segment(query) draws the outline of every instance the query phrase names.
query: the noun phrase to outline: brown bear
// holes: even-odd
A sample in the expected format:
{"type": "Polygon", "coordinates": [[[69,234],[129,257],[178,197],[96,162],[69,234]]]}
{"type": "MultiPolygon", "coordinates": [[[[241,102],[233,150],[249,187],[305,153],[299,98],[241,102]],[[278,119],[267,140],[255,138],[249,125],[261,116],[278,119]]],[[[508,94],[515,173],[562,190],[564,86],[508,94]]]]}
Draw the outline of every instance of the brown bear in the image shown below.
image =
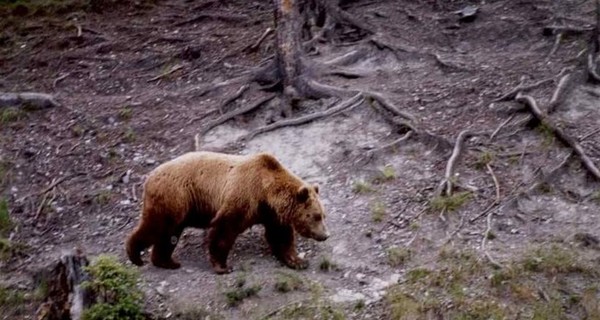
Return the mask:
{"type": "Polygon", "coordinates": [[[190,152],[156,167],[146,178],[143,193],[143,206],[139,224],[126,241],[126,250],[130,260],[137,266],[144,265],[139,253],[152,245],[151,262],[158,267],[173,269],[179,268],[180,264],[172,259],[172,254],[183,230],[187,227],[208,229],[208,241],[210,261],[217,274],[232,272],[227,265],[227,258],[237,236],[256,223],[265,226],[265,237],[274,255],[290,268],[303,269],[309,264],[298,256],[295,246],[295,231],[302,236],[320,241],[326,240],[329,236],[325,223],[325,212],[318,195],[318,186],[308,184],[285,168],[274,156],[264,153],[243,156],[211,152],[190,152]]]}

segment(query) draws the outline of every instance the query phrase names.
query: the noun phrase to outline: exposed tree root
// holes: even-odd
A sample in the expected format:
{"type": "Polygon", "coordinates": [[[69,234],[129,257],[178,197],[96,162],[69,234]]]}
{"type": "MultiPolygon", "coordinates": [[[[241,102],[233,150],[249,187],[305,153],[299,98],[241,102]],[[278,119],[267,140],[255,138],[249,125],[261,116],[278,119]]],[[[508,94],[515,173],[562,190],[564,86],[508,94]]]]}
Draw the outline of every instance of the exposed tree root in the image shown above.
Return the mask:
{"type": "Polygon", "coordinates": [[[547,113],[550,114],[554,112],[559,106],[563,102],[565,94],[568,92],[569,86],[571,83],[571,78],[572,78],[570,73],[569,73],[562,76],[553,94],[550,102],[548,108],[547,113]]]}
{"type": "Polygon", "coordinates": [[[336,106],[320,112],[316,112],[308,115],[297,118],[280,121],[256,129],[242,138],[243,141],[247,141],[257,136],[258,135],[284,127],[301,125],[312,121],[334,115],[342,111],[346,111],[358,106],[364,101],[362,96],[360,93],[341,103],[336,106]]]}
{"type": "Polygon", "coordinates": [[[587,63],[588,74],[595,82],[600,82],[600,75],[597,70],[597,56],[600,49],[599,37],[600,35],[600,0],[596,0],[596,24],[594,28],[592,33],[588,50],[587,63]]]}
{"type": "Polygon", "coordinates": [[[208,132],[214,128],[236,117],[255,110],[256,109],[275,98],[275,95],[271,94],[255,103],[232,111],[223,115],[209,123],[200,133],[196,134],[195,138],[196,144],[196,150],[200,150],[199,147],[199,140],[208,132]]]}
{"type": "Polygon", "coordinates": [[[490,211],[487,216],[487,224],[485,232],[484,232],[482,241],[481,246],[482,250],[490,263],[491,264],[496,268],[501,269],[504,267],[494,259],[489,252],[487,248],[487,242],[488,238],[490,238],[492,230],[492,220],[494,215],[494,211],[490,211]]]}
{"type": "MultiPolygon", "coordinates": [[[[495,102],[506,101],[513,100],[519,92],[531,90],[549,83],[554,81],[555,77],[551,77],[549,78],[543,79],[534,83],[526,85],[522,82],[514,88],[492,101],[495,102]]],[[[559,75],[560,77],[565,72],[565,68],[559,75]]]]}
{"type": "Polygon", "coordinates": [[[463,151],[466,138],[474,134],[467,130],[462,130],[459,134],[456,140],[454,148],[450,158],[449,159],[446,167],[445,176],[439,185],[436,191],[436,194],[439,195],[445,194],[447,196],[451,196],[453,191],[452,180],[457,163],[463,151]]]}
{"type": "Polygon", "coordinates": [[[490,136],[490,141],[494,139],[495,136],[499,133],[501,129],[514,119],[515,115],[516,114],[512,114],[512,115],[500,124],[494,131],[490,136]]]}
{"type": "Polygon", "coordinates": [[[177,27],[202,21],[207,19],[220,20],[230,22],[246,21],[250,17],[246,15],[228,14],[208,13],[204,13],[194,17],[174,24],[173,26],[177,27]]]}
{"type": "Polygon", "coordinates": [[[260,46],[265,39],[271,34],[272,34],[274,30],[270,27],[265,30],[265,31],[257,41],[252,45],[245,48],[245,51],[252,52],[257,51],[260,46]]]}
{"type": "Polygon", "coordinates": [[[58,103],[53,95],[48,94],[44,93],[32,92],[22,92],[18,93],[8,92],[0,92],[0,108],[5,107],[16,106],[20,106],[36,110],[60,106],[60,103],[58,103]]]}
{"type": "Polygon", "coordinates": [[[224,108],[229,104],[238,99],[242,96],[244,92],[248,90],[250,86],[249,84],[245,84],[240,87],[232,96],[228,98],[220,105],[218,109],[221,115],[224,113],[224,108]]]}
{"type": "Polygon", "coordinates": [[[546,115],[539,107],[534,99],[530,96],[519,93],[516,97],[516,101],[525,104],[534,117],[542,124],[551,129],[558,139],[562,141],[565,145],[569,147],[578,155],[584,166],[596,179],[600,180],[600,171],[593,162],[587,155],[579,143],[563,131],[559,126],[546,116],[546,115]]]}

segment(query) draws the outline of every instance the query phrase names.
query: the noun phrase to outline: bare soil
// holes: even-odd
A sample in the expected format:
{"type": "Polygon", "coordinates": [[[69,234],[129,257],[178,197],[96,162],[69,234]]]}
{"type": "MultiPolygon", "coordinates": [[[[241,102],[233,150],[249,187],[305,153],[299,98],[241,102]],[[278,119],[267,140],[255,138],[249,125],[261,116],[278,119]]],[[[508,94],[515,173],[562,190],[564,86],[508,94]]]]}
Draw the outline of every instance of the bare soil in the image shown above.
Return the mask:
{"type": "MultiPolygon", "coordinates": [[[[207,259],[201,230],[187,230],[175,253],[183,267],[178,270],[161,270],[148,264],[141,268],[147,309],[158,318],[172,318],[196,308],[227,319],[259,319],[292,302],[315,298],[333,303],[347,318],[374,319],[390,316],[384,297],[388,286],[403,281],[409,268],[434,265],[440,248],[471,249],[485,262],[487,253],[500,263],[513,260],[536,243],[573,242],[576,234],[600,235],[598,182],[588,175],[575,156],[540,187],[525,195],[512,197],[534,183],[539,172],[548,172],[571,152],[546,130],[518,122],[529,113],[513,111],[521,107],[513,101],[492,102],[517,85],[557,76],[565,66],[584,71],[579,55],[587,46],[588,34],[564,35],[556,52],[550,56],[556,37],[543,34],[544,27],[557,23],[592,24],[592,3],[577,5],[580,1],[358,1],[343,9],[376,27],[392,43],[437,53],[444,63],[417,52],[394,52],[361,42],[347,45],[321,44],[313,60],[326,61],[353,50],[366,50],[367,57],[349,66],[367,75],[352,80],[331,75],[324,80],[330,85],[382,92],[399,108],[420,120],[421,128],[453,142],[463,129],[482,134],[466,140],[467,149],[457,166],[457,188],[471,192],[469,199],[456,210],[442,213],[430,206],[452,150],[410,138],[392,150],[375,151],[401,136],[388,121],[366,103],[342,114],[296,127],[284,128],[261,135],[247,142],[241,152],[269,151],[306,180],[320,184],[332,237],[324,243],[301,239],[298,247],[311,263],[307,271],[288,271],[269,254],[259,226],[240,236],[229,259],[235,272],[220,277],[213,273],[207,259]],[[240,278],[263,289],[234,308],[228,305],[224,292],[234,289],[240,278]],[[484,251],[481,246],[487,223],[486,217],[477,218],[496,198],[496,186],[485,164],[489,163],[498,181],[501,204],[491,211],[493,236],[484,251]],[[289,272],[302,279],[303,287],[284,294],[275,289],[278,272],[289,272]],[[455,11],[471,4],[480,7],[475,20],[463,23],[455,11]],[[390,254],[411,250],[405,262],[390,261],[390,254]],[[515,117],[491,140],[488,135],[515,113],[515,117]],[[327,272],[319,267],[326,260],[336,265],[327,272]],[[365,308],[354,308],[362,300],[365,308]]],[[[155,165],[194,149],[193,137],[204,125],[222,113],[267,97],[254,83],[241,98],[219,110],[221,103],[240,89],[240,85],[226,86],[204,94],[204,85],[234,78],[273,54],[273,37],[269,37],[256,52],[245,52],[273,22],[270,1],[194,1],[178,0],[139,5],[122,4],[102,12],[80,11],[23,17],[1,10],[0,91],[32,91],[54,93],[63,106],[42,111],[21,111],[16,118],[0,122],[0,195],[8,200],[10,215],[17,225],[9,240],[26,246],[2,264],[1,283],[12,288],[33,289],[31,274],[57,259],[61,251],[80,246],[90,257],[109,252],[126,262],[123,241],[138,221],[142,181],[155,165]],[[206,13],[231,15],[235,18],[198,18],[196,22],[179,23],[206,13]]],[[[568,133],[579,139],[600,127],[599,89],[574,72],[578,80],[552,117],[560,121],[568,133]]],[[[208,132],[200,141],[204,150],[220,150],[243,134],[268,123],[278,102],[276,98],[255,112],[240,116],[208,132]]],[[[304,101],[293,113],[298,116],[327,108],[334,100],[304,101]]],[[[582,143],[592,159],[600,166],[600,134],[592,134],[582,143]]],[[[545,108],[559,78],[529,92],[545,108]]],[[[584,254],[597,258],[598,252],[587,249],[584,254]]]]}

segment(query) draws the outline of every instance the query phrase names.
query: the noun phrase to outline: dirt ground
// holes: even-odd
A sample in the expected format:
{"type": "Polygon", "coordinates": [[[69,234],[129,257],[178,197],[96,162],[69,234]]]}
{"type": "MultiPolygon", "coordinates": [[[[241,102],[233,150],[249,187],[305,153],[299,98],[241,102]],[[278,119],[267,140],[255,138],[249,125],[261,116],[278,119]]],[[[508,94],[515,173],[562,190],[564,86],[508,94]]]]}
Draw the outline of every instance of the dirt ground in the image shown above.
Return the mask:
{"type": "MultiPolygon", "coordinates": [[[[270,256],[258,225],[240,236],[229,259],[235,272],[221,277],[213,274],[206,256],[202,230],[186,230],[175,253],[183,268],[163,271],[148,264],[140,268],[147,307],[157,318],[182,318],[192,310],[227,319],[260,319],[277,315],[280,308],[298,303],[317,304],[327,314],[315,318],[379,319],[400,318],[386,303],[387,287],[406,281],[409,269],[435,266],[441,249],[474,252],[479,262],[488,264],[487,254],[502,265],[514,260],[537,244],[564,243],[579,256],[597,262],[598,251],[577,245],[583,234],[592,239],[600,235],[600,188],[574,155],[562,170],[551,172],[570,152],[547,130],[521,121],[528,116],[515,101],[492,102],[521,82],[555,79],[527,92],[546,108],[563,68],[571,67],[577,80],[553,116],[571,136],[579,139],[593,161],[600,166],[599,103],[600,89],[579,76],[588,34],[565,34],[554,53],[555,36],[543,33],[544,27],[555,24],[589,26],[593,21],[593,2],[570,1],[357,1],[344,9],[372,25],[395,44],[437,53],[444,64],[418,52],[394,52],[361,42],[349,45],[321,44],[312,59],[326,61],[353,50],[366,50],[367,57],[349,66],[366,74],[353,80],[330,75],[323,81],[331,85],[382,92],[399,108],[416,116],[422,128],[453,143],[462,130],[485,134],[469,138],[454,179],[460,191],[468,191],[470,196],[453,211],[435,207],[435,190],[442,179],[452,149],[411,138],[391,150],[378,149],[402,136],[368,103],[332,117],[296,127],[281,128],[247,141],[241,153],[269,151],[305,180],[320,183],[332,237],[323,243],[302,239],[298,248],[312,264],[304,271],[290,271],[270,256]],[[234,308],[228,305],[225,293],[242,280],[263,289],[234,308]],[[460,21],[456,11],[470,4],[480,8],[474,21],[460,21]],[[299,279],[300,288],[284,293],[276,288],[282,277],[299,279]],[[533,191],[519,195],[547,172],[552,175],[533,191]],[[500,204],[484,212],[494,202],[499,191],[500,204]],[[488,135],[504,123],[492,140],[488,135]],[[489,238],[483,249],[482,238],[489,238]]],[[[245,52],[273,22],[270,0],[240,1],[175,0],[139,5],[122,5],[99,12],[72,10],[51,15],[18,16],[16,12],[0,11],[0,91],[32,91],[54,93],[63,106],[40,111],[19,111],[0,120],[0,195],[7,200],[10,214],[16,225],[9,240],[24,246],[3,262],[0,280],[5,287],[32,290],[31,274],[56,259],[63,250],[79,247],[91,257],[104,253],[114,254],[126,263],[123,241],[138,221],[142,179],[156,165],[193,149],[193,137],[209,121],[226,112],[268,96],[253,84],[240,99],[219,110],[220,104],[241,88],[235,84],[204,94],[203,84],[229,80],[273,54],[273,37],[268,37],[257,52],[245,52]],[[227,19],[199,18],[193,22],[181,23],[203,13],[226,13],[236,17],[227,19]]],[[[255,112],[243,115],[208,132],[199,144],[206,150],[219,150],[243,134],[267,123],[277,98],[255,112]]],[[[304,102],[295,117],[328,107],[334,100],[304,102]]],[[[566,313],[568,319],[576,319],[580,313],[566,313]]],[[[25,314],[13,318],[33,318],[25,314]]]]}

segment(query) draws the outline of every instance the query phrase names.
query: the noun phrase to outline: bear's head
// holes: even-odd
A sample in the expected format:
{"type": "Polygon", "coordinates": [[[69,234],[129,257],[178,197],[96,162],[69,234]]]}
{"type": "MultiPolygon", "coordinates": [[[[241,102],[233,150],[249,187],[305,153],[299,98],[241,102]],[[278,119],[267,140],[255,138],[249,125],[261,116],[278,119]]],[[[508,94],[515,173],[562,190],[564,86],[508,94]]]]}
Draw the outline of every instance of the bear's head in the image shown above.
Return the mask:
{"type": "Polygon", "coordinates": [[[296,192],[296,201],[297,205],[292,224],[297,233],[304,237],[313,239],[319,241],[324,241],[330,236],[325,223],[325,210],[319,199],[319,189],[317,185],[311,186],[302,185],[296,192]]]}

